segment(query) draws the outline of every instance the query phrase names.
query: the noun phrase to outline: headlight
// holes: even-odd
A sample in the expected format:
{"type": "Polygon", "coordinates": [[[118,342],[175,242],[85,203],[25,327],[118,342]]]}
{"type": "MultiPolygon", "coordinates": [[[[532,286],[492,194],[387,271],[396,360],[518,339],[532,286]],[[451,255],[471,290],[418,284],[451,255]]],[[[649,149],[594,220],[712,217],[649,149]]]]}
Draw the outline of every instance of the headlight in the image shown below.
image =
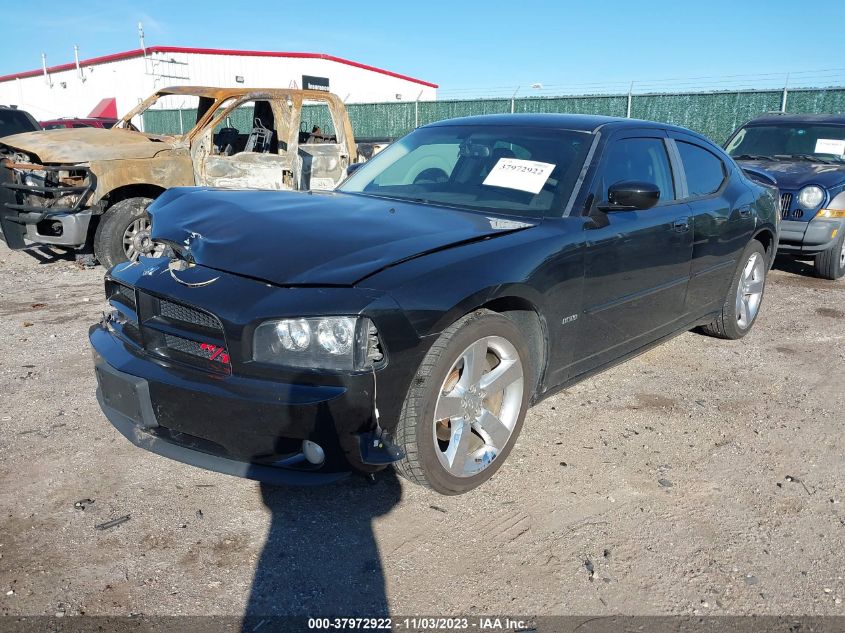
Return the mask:
{"type": "Polygon", "coordinates": [[[814,185],[804,187],[799,193],[798,198],[799,205],[805,208],[810,209],[817,207],[825,200],[825,193],[823,189],[814,185]]]}
{"type": "Polygon", "coordinates": [[[24,181],[25,184],[31,186],[44,186],[46,178],[46,171],[36,171],[34,170],[29,172],[25,172],[24,181]]]}
{"type": "Polygon", "coordinates": [[[366,318],[344,316],[340,317],[327,317],[297,318],[268,321],[257,326],[253,338],[253,359],[260,362],[292,367],[352,371],[366,370],[381,360],[382,356],[377,334],[371,321],[366,318]]]}

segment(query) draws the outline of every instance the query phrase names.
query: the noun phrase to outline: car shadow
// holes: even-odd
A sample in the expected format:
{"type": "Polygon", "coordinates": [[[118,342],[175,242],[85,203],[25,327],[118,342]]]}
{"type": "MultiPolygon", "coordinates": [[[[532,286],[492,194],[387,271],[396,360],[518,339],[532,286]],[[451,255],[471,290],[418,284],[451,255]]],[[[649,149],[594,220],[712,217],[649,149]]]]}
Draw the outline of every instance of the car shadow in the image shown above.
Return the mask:
{"type": "Polygon", "coordinates": [[[317,617],[329,616],[377,618],[389,616],[389,611],[380,552],[373,532],[373,521],[391,510],[401,499],[401,487],[392,468],[376,473],[372,481],[356,474],[338,483],[308,488],[280,487],[260,483],[263,502],[271,513],[271,522],[264,547],[257,563],[249,599],[242,624],[242,631],[276,630],[284,622],[274,620],[281,616],[317,617]]]}
{"type": "Polygon", "coordinates": [[[61,261],[75,261],[76,256],[74,251],[54,248],[47,246],[36,246],[24,249],[25,253],[38,261],[39,264],[49,264],[61,261]]]}
{"type": "Polygon", "coordinates": [[[798,260],[787,256],[778,256],[775,260],[773,267],[778,270],[794,274],[810,277],[817,277],[815,270],[812,264],[807,262],[798,260]]]}

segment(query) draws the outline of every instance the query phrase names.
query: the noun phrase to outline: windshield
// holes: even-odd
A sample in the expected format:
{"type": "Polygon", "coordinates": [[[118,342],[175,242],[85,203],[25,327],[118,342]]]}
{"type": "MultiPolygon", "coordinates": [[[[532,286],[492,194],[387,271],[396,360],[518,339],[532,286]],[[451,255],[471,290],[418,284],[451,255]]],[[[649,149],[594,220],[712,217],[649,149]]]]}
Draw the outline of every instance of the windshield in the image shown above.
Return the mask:
{"type": "Polygon", "coordinates": [[[784,124],[782,125],[765,125],[744,127],[731,139],[726,148],[728,154],[737,159],[792,159],[796,158],[821,162],[845,162],[845,126],[825,124],[784,124]]]}
{"type": "Polygon", "coordinates": [[[116,123],[113,127],[135,129],[149,134],[173,136],[181,136],[191,131],[204,116],[209,109],[216,101],[211,98],[192,95],[170,94],[155,94],[142,103],[116,123]]]}
{"type": "Polygon", "coordinates": [[[593,136],[588,132],[486,125],[482,126],[441,126],[419,129],[391,145],[361,167],[339,187],[339,191],[486,211],[496,211],[533,217],[556,216],[561,214],[579,174],[593,136]]]}

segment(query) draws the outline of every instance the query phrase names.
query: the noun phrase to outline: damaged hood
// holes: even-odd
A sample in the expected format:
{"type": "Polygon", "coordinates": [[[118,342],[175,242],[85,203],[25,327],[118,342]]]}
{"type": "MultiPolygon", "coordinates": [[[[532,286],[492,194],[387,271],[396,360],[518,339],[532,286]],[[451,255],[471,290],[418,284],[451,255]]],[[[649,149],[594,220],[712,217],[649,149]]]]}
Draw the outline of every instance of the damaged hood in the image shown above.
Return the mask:
{"type": "Polygon", "coordinates": [[[161,151],[173,148],[172,137],[159,137],[125,129],[73,128],[30,132],[8,136],[0,139],[2,144],[35,156],[42,164],[63,163],[74,164],[102,160],[152,158],[161,151]]]}
{"type": "Polygon", "coordinates": [[[199,265],[266,281],[281,286],[304,285],[351,285],[376,272],[401,261],[456,245],[528,228],[537,224],[539,220],[511,218],[351,194],[213,190],[202,188],[173,188],[161,195],[148,209],[151,216],[153,239],[171,244],[184,255],[199,265]]]}

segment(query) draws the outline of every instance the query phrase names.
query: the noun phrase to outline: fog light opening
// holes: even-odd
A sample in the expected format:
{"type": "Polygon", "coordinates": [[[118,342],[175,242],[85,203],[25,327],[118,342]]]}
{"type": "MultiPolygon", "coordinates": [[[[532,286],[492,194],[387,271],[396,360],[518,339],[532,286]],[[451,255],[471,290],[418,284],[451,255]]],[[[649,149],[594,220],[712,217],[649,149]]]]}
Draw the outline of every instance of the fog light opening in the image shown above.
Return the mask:
{"type": "Polygon", "coordinates": [[[319,444],[305,439],[302,443],[302,452],[308,462],[315,465],[321,465],[325,460],[325,454],[323,449],[319,444]]]}

